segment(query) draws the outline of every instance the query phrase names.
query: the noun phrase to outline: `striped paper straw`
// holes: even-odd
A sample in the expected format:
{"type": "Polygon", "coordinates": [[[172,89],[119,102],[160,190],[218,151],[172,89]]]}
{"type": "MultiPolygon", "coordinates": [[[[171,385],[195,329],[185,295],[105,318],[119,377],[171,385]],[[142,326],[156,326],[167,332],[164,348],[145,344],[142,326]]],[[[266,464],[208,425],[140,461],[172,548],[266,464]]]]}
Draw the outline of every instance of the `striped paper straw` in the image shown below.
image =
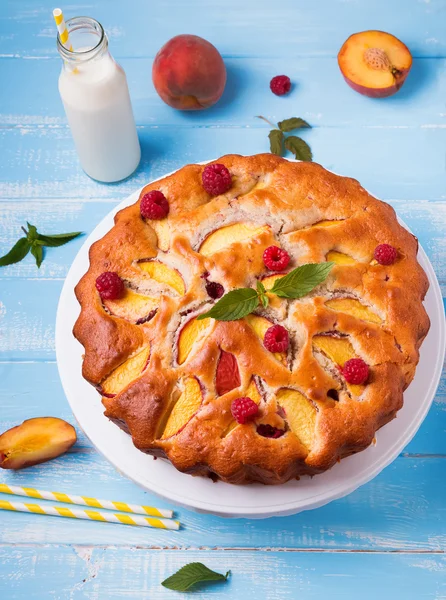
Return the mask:
{"type": "Polygon", "coordinates": [[[73,51],[73,49],[69,39],[69,34],[65,22],[62,11],[59,7],[53,10],[53,16],[56,23],[61,43],[65,47],[70,51],[73,51]]]}
{"type": "Polygon", "coordinates": [[[87,509],[69,508],[54,506],[42,506],[37,504],[16,502],[12,502],[0,500],[0,510],[4,510],[22,512],[67,518],[97,521],[155,528],[177,530],[180,528],[180,522],[172,520],[151,517],[131,516],[127,514],[113,513],[106,513],[87,509]]]}
{"type": "Polygon", "coordinates": [[[42,499],[102,509],[117,510],[122,512],[153,516],[157,517],[172,518],[173,514],[173,510],[163,509],[148,506],[131,504],[123,502],[113,501],[63,493],[40,490],[32,488],[15,486],[0,483],[0,493],[29,497],[37,499],[42,499]]]}

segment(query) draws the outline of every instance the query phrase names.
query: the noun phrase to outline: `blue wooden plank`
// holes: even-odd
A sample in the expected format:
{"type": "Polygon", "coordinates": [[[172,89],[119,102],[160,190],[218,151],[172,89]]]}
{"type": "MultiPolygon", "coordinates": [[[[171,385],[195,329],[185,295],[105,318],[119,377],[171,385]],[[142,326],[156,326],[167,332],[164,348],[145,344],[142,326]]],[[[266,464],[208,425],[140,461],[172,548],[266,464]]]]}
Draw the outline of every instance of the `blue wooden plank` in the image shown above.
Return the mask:
{"type": "MultiPolygon", "coordinates": [[[[253,116],[261,114],[274,122],[296,114],[308,120],[314,127],[327,126],[352,126],[392,128],[441,125],[445,123],[444,94],[446,83],[446,61],[437,59],[416,59],[410,75],[401,92],[387,99],[371,99],[354,92],[346,85],[335,58],[304,58],[297,60],[290,58],[226,59],[228,80],[225,92],[220,102],[210,109],[191,113],[170,108],[158,96],[152,84],[151,75],[152,59],[125,59],[120,61],[127,74],[136,122],[141,125],[173,125],[177,127],[198,126],[236,125],[242,127],[266,127],[262,121],[254,120],[253,116]],[[286,71],[296,86],[287,97],[278,98],[269,91],[269,81],[272,75],[286,71]]],[[[57,88],[57,82],[62,63],[59,58],[45,60],[0,60],[0,78],[3,92],[0,108],[0,123],[11,126],[33,125],[65,126],[66,120],[57,88]],[[24,80],[34,94],[17,94],[24,80]]],[[[381,131],[381,137],[393,132],[381,131]]]]}
{"type": "MultiPolygon", "coordinates": [[[[105,198],[122,197],[154,178],[159,177],[188,163],[206,160],[228,153],[253,154],[269,151],[268,127],[251,129],[215,128],[160,128],[143,126],[138,129],[144,157],[135,176],[119,184],[105,185],[92,181],[80,169],[68,129],[30,128],[0,129],[0,198],[81,198],[90,197],[105,198]]],[[[442,128],[399,128],[392,131],[392,135],[384,137],[380,128],[333,128],[307,130],[301,134],[311,144],[315,161],[336,172],[354,177],[381,198],[438,200],[445,198],[444,146],[446,130],[442,128]]]]}
{"type": "MultiPolygon", "coordinates": [[[[342,0],[333,0],[324,3],[283,0],[279,3],[251,0],[241,2],[233,0],[194,0],[190,3],[179,0],[148,2],[141,0],[127,2],[104,0],[97,0],[92,4],[72,4],[65,8],[66,18],[87,13],[101,21],[109,34],[113,50],[117,56],[154,56],[163,43],[171,37],[181,33],[191,33],[203,36],[216,45],[224,56],[335,56],[349,34],[367,29],[381,29],[400,37],[409,47],[415,56],[430,57],[446,56],[446,44],[444,33],[446,6],[444,0],[431,0],[427,2],[415,0],[391,0],[376,0],[372,2],[346,2],[342,0]]],[[[32,0],[3,0],[3,9],[0,18],[0,55],[13,56],[52,56],[56,55],[54,28],[51,13],[54,5],[48,0],[43,0],[38,4],[32,0]]]]}
{"type": "Polygon", "coordinates": [[[36,554],[34,549],[23,547],[0,547],[0,587],[8,591],[8,600],[27,600],[49,598],[79,600],[88,598],[113,600],[135,598],[139,600],[184,599],[190,596],[165,589],[160,585],[163,580],[188,562],[203,561],[210,568],[222,573],[231,570],[231,575],[227,582],[216,584],[194,592],[193,598],[204,600],[211,597],[216,599],[245,598],[249,600],[322,599],[343,600],[351,598],[392,600],[396,597],[408,600],[440,600],[446,598],[446,558],[440,555],[410,554],[394,554],[390,555],[350,553],[341,554],[297,552],[255,552],[153,551],[121,549],[92,549],[80,546],[72,548],[62,547],[43,548],[36,554]]]}

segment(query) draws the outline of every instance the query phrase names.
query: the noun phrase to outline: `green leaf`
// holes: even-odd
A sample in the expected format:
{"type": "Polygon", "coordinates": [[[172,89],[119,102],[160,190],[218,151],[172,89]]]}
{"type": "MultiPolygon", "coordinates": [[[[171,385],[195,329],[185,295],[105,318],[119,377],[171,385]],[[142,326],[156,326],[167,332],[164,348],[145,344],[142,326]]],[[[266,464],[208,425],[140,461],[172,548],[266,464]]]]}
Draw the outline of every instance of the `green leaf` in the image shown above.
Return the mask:
{"type": "Polygon", "coordinates": [[[324,281],[333,267],[334,263],[330,262],[324,262],[326,263],[306,264],[298,267],[283,277],[275,281],[273,286],[270,291],[280,297],[287,298],[299,298],[304,296],[313,290],[318,285],[324,281]]]}
{"type": "Polygon", "coordinates": [[[268,308],[267,307],[269,303],[269,299],[266,294],[266,290],[262,282],[261,281],[257,281],[256,285],[258,296],[264,308],[268,308]]]}
{"type": "Polygon", "coordinates": [[[285,148],[294,154],[295,158],[299,160],[306,161],[312,161],[312,153],[310,148],[308,144],[302,139],[296,136],[290,136],[285,139],[285,148]]]}
{"type": "Polygon", "coordinates": [[[37,266],[39,269],[43,260],[43,247],[40,245],[34,243],[31,248],[31,254],[35,257],[37,266]]]}
{"type": "Polygon", "coordinates": [[[27,236],[30,243],[31,243],[36,239],[38,234],[37,232],[37,228],[29,223],[30,222],[27,222],[28,230],[27,236]]]}
{"type": "Polygon", "coordinates": [[[70,233],[51,235],[46,235],[38,234],[37,239],[41,242],[43,242],[42,245],[50,247],[58,247],[63,245],[67,243],[73,239],[79,236],[83,232],[74,232],[70,233]]]}
{"type": "Polygon", "coordinates": [[[187,564],[162,582],[163,586],[169,589],[177,591],[185,592],[192,586],[198,583],[205,582],[209,582],[226,581],[230,573],[230,570],[224,575],[211,570],[202,563],[196,562],[187,564]]]}
{"type": "Polygon", "coordinates": [[[283,132],[289,132],[301,128],[312,128],[304,119],[300,118],[293,117],[279,122],[278,125],[279,129],[283,132]]]}
{"type": "Polygon", "coordinates": [[[28,253],[30,249],[30,245],[28,239],[24,237],[19,239],[10,251],[4,256],[0,258],[0,267],[10,265],[21,261],[28,253]]]}
{"type": "Polygon", "coordinates": [[[240,288],[227,293],[207,312],[198,316],[196,320],[202,320],[209,317],[222,321],[231,321],[240,319],[253,312],[258,305],[259,299],[256,290],[249,288],[240,288]]]}
{"type": "Polygon", "coordinates": [[[263,295],[259,296],[261,302],[264,308],[267,308],[269,304],[269,299],[267,295],[265,294],[261,294],[263,295]]]}
{"type": "Polygon", "coordinates": [[[256,284],[257,290],[257,291],[259,295],[264,294],[266,293],[266,289],[261,281],[258,280],[256,284]]]}
{"type": "Polygon", "coordinates": [[[269,132],[270,148],[271,153],[275,154],[282,157],[283,151],[283,141],[284,137],[282,132],[278,129],[274,129],[269,132]]]}

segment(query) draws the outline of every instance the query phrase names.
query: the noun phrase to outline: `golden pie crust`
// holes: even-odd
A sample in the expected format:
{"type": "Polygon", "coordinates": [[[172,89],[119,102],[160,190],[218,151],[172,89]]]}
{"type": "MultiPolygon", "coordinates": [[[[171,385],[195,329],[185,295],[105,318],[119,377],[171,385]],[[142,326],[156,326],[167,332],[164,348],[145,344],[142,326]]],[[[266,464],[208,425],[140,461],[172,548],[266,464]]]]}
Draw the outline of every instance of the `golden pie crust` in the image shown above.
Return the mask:
{"type": "Polygon", "coordinates": [[[140,198],[150,190],[161,190],[169,201],[170,213],[163,221],[145,221],[140,217],[139,201],[116,214],[114,227],[90,248],[90,267],[75,289],[82,309],[73,333],[85,348],[83,376],[103,393],[104,414],[130,434],[136,447],[145,453],[168,458],[179,471],[218,478],[236,485],[253,481],[276,485],[305,474],[313,475],[325,471],[342,458],[368,447],[378,429],[395,417],[403,402],[403,392],[414,377],[420,346],[430,327],[422,302],[428,289],[427,277],[417,261],[417,239],[399,224],[393,208],[369,195],[356,180],[331,174],[318,164],[290,162],[269,153],[247,157],[229,154],[215,161],[228,167],[234,183],[227,193],[212,198],[202,187],[203,165],[189,165],[143,189],[140,198]],[[331,260],[336,263],[326,281],[298,301],[272,297],[269,307],[239,321],[194,320],[215,303],[206,292],[207,281],[219,282],[227,292],[235,288],[255,286],[257,279],[272,287],[261,255],[271,244],[282,247],[292,256],[288,271],[300,265],[331,260]],[[116,271],[125,282],[126,294],[118,301],[102,301],[94,280],[104,271],[116,271]],[[287,328],[291,341],[287,354],[273,354],[264,347],[262,337],[268,326],[279,323],[287,328]],[[369,365],[370,373],[366,386],[347,385],[339,368],[350,357],[360,357],[369,365]],[[252,423],[236,424],[231,413],[231,401],[247,395],[259,404],[259,414],[252,423]],[[377,264],[373,257],[375,247],[383,242],[398,249],[398,260],[388,267],[377,264]],[[286,432],[279,438],[259,436],[258,424],[267,424],[286,432]]]}

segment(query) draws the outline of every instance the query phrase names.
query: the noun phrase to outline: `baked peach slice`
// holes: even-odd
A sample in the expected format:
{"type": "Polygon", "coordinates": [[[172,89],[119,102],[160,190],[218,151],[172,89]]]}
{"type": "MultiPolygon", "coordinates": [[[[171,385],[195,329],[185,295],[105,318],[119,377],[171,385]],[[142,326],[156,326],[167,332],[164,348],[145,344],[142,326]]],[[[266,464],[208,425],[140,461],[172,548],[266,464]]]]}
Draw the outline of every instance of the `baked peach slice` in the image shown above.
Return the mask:
{"type": "Polygon", "coordinates": [[[114,370],[101,384],[98,389],[101,394],[106,397],[111,398],[115,396],[140,376],[147,366],[150,356],[150,347],[146,347],[114,370]]]}
{"type": "MultiPolygon", "coordinates": [[[[252,378],[248,386],[241,396],[248,397],[252,400],[258,405],[261,403],[262,397],[259,391],[258,386],[254,378],[252,378]]],[[[221,437],[225,437],[234,429],[239,425],[236,420],[232,420],[223,433],[221,437]]]]}
{"type": "Polygon", "coordinates": [[[314,405],[298,391],[288,388],[281,388],[276,395],[278,405],[284,409],[286,419],[291,430],[299,439],[304,444],[307,449],[311,449],[313,442],[317,412],[314,405]]]}
{"type": "Polygon", "coordinates": [[[180,365],[184,363],[188,357],[195,343],[204,333],[211,323],[211,319],[207,318],[199,321],[195,318],[193,318],[184,325],[179,334],[177,345],[177,361],[180,365]]]}
{"type": "Polygon", "coordinates": [[[165,252],[169,249],[171,236],[169,223],[165,218],[160,220],[154,220],[150,221],[150,226],[154,229],[157,236],[157,242],[158,248],[165,252]]]}
{"type": "Polygon", "coordinates": [[[233,389],[238,388],[241,382],[237,359],[233,354],[226,352],[222,350],[220,356],[217,366],[215,384],[218,396],[224,395],[233,389]]]}
{"type": "Polygon", "coordinates": [[[340,312],[354,316],[361,320],[367,321],[378,324],[382,323],[382,319],[368,307],[364,305],[357,299],[344,297],[346,298],[337,298],[326,301],[325,305],[331,309],[340,312]]]}
{"type": "MultiPolygon", "coordinates": [[[[313,337],[313,347],[320,351],[335,364],[342,368],[347,361],[353,358],[357,358],[353,348],[347,337],[338,337],[331,335],[317,335],[313,337]]],[[[347,386],[354,395],[360,396],[364,389],[363,385],[347,384],[347,386]]]]}
{"type": "Polygon", "coordinates": [[[184,389],[178,399],[175,403],[169,416],[164,430],[161,439],[165,439],[174,435],[180,431],[190,420],[198,410],[202,402],[203,395],[199,381],[194,377],[185,378],[184,385],[184,389]]]}
{"type": "Polygon", "coordinates": [[[327,253],[326,258],[327,262],[333,262],[339,265],[354,265],[357,261],[352,257],[346,254],[336,251],[332,250],[327,253]]]}
{"type": "MultiPolygon", "coordinates": [[[[254,314],[250,314],[245,317],[246,320],[263,343],[264,337],[267,330],[275,324],[268,319],[254,314]]],[[[287,357],[286,353],[273,353],[274,357],[279,361],[286,366],[286,361],[287,357]]]]}
{"type": "Polygon", "coordinates": [[[74,427],[61,419],[50,417],[31,418],[0,435],[0,467],[4,469],[12,469],[16,470],[45,462],[55,458],[66,452],[73,446],[77,439],[74,427]]]}
{"type": "Polygon", "coordinates": [[[199,253],[205,256],[209,256],[235,243],[244,241],[253,237],[257,237],[263,233],[270,231],[270,226],[260,226],[253,224],[236,223],[234,224],[222,227],[214,231],[208,235],[200,246],[199,253]]]}
{"type": "Polygon", "coordinates": [[[391,96],[399,90],[406,79],[412,65],[412,56],[406,45],[393,35],[381,31],[371,30],[351,35],[343,45],[338,55],[338,63],[345,80],[352,89],[366,96],[377,98],[391,96]]]}
{"type": "Polygon", "coordinates": [[[138,324],[148,321],[158,307],[160,301],[156,298],[147,296],[135,292],[129,288],[125,288],[124,294],[120,298],[113,300],[103,300],[103,304],[112,315],[119,317],[138,324]]]}
{"type": "Polygon", "coordinates": [[[161,262],[156,260],[149,260],[147,261],[142,261],[138,263],[139,267],[153,279],[159,283],[166,284],[174,290],[181,296],[185,294],[185,286],[184,281],[179,272],[175,269],[173,269],[161,262]]]}

